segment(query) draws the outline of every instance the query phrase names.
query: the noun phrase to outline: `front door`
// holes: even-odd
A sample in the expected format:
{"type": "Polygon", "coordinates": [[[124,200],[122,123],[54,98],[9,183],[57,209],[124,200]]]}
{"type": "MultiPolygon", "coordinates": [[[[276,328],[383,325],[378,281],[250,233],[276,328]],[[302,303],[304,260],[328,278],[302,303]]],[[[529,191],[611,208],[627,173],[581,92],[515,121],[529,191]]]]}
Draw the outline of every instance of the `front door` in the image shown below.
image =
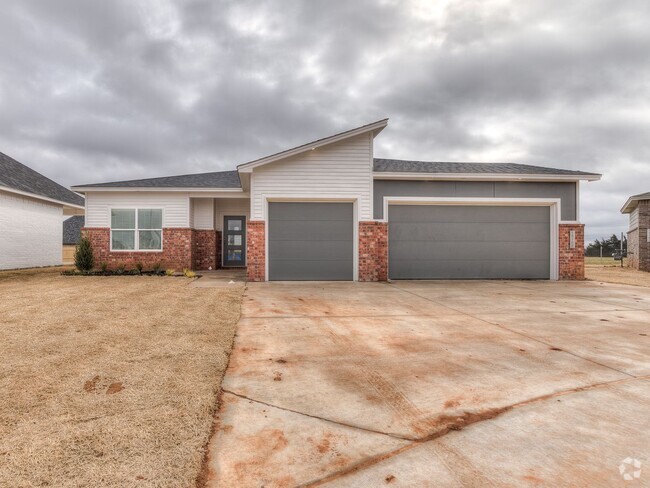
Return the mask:
{"type": "Polygon", "coordinates": [[[246,258],[245,254],[246,244],[245,240],[246,216],[225,216],[223,230],[224,247],[223,264],[224,267],[242,267],[246,266],[246,258]]]}

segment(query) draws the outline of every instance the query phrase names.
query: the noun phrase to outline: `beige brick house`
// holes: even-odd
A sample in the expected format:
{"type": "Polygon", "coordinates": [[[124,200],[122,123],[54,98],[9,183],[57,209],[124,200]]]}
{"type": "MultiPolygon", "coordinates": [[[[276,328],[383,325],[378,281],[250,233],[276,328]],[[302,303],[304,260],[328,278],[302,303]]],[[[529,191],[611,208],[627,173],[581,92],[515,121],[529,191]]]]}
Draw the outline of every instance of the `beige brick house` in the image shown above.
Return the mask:
{"type": "Polygon", "coordinates": [[[641,271],[650,271],[650,192],[631,196],[627,201],[621,210],[622,213],[629,214],[628,246],[628,266],[641,271]]]}

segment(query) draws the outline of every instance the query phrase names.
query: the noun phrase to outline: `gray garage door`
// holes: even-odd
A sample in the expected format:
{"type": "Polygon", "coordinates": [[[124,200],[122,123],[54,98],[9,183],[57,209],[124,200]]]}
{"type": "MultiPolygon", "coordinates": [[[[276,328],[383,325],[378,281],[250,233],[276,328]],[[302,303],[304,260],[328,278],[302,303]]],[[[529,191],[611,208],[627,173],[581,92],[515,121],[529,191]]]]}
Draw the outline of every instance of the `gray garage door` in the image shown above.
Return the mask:
{"type": "Polygon", "coordinates": [[[550,212],[548,207],[463,206],[407,205],[394,205],[389,207],[389,278],[394,279],[548,279],[550,275],[550,212]]]}
{"type": "Polygon", "coordinates": [[[275,202],[269,204],[268,226],[269,230],[269,280],[353,280],[353,205],[349,203],[295,203],[275,202]]]}

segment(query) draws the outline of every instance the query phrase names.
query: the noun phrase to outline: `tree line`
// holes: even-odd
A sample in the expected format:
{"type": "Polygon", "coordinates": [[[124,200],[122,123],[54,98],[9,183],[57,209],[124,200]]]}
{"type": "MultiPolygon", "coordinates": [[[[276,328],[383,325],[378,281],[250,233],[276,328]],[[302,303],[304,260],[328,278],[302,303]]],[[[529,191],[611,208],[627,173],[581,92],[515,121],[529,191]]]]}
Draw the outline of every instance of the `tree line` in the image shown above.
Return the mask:
{"type": "MultiPolygon", "coordinates": [[[[585,249],[585,256],[593,257],[597,257],[601,255],[601,247],[602,249],[602,256],[611,256],[615,251],[619,251],[621,248],[621,239],[614,234],[608,238],[596,239],[591,243],[588,244],[585,249]]],[[[627,251],[627,238],[623,237],[623,249],[627,251]]]]}

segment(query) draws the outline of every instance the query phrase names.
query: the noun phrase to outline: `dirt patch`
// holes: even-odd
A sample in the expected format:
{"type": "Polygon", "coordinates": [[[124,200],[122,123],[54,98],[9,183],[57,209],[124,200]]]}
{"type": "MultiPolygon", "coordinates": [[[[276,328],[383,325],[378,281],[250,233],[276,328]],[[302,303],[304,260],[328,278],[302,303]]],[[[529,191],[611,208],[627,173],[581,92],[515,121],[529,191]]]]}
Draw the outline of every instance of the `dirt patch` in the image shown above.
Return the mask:
{"type": "Polygon", "coordinates": [[[98,486],[108,487],[139,486],[193,486],[200,469],[213,420],[216,398],[229,355],[240,310],[241,288],[188,288],[189,279],[146,277],[60,277],[60,270],[30,270],[0,273],[0,378],[4,380],[0,408],[0,486],[98,486]]]}
{"type": "Polygon", "coordinates": [[[593,266],[587,265],[585,268],[585,277],[589,280],[601,282],[617,283],[622,284],[650,287],[650,272],[638,271],[627,267],[607,266],[593,266]]]}

